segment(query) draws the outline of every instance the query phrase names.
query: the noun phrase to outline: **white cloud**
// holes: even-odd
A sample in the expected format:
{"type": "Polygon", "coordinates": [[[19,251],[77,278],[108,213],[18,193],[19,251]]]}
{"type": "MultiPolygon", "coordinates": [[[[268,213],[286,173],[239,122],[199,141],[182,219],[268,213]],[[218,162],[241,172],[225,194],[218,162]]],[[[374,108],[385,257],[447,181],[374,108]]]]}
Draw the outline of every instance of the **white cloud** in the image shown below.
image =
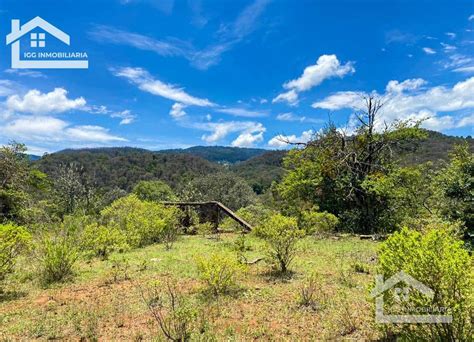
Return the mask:
{"type": "Polygon", "coordinates": [[[69,99],[67,96],[68,91],[63,88],[55,88],[54,90],[48,93],[42,93],[36,89],[28,91],[24,96],[14,95],[9,96],[6,102],[6,105],[8,109],[15,112],[26,113],[41,114],[60,113],[76,109],[82,109],[86,104],[85,98],[81,97],[74,99],[69,99]]]}
{"type": "Polygon", "coordinates": [[[390,93],[400,93],[404,91],[416,90],[427,83],[426,81],[420,78],[416,78],[418,79],[408,79],[402,82],[400,82],[395,80],[389,81],[386,87],[386,91],[390,93]]]}
{"type": "Polygon", "coordinates": [[[422,49],[425,53],[430,55],[435,54],[436,54],[436,51],[434,49],[427,47],[423,47],[422,49]]]}
{"type": "Polygon", "coordinates": [[[269,114],[265,111],[255,111],[242,108],[234,108],[220,107],[222,108],[217,108],[216,111],[223,113],[241,117],[263,117],[268,115],[269,114]]]}
{"type": "Polygon", "coordinates": [[[180,103],[174,103],[172,106],[172,107],[169,114],[175,119],[179,119],[187,115],[186,114],[185,110],[183,109],[187,107],[184,104],[180,103]]]}
{"type": "Polygon", "coordinates": [[[446,35],[450,38],[452,39],[456,38],[456,34],[452,32],[446,32],[445,35],[446,35]]]}
{"type": "Polygon", "coordinates": [[[469,73],[474,73],[474,66],[468,66],[466,67],[462,67],[454,69],[453,70],[454,72],[469,73]]]}
{"type": "Polygon", "coordinates": [[[130,124],[135,121],[136,117],[130,110],[125,110],[117,112],[112,112],[110,115],[111,118],[121,118],[120,125],[125,125],[130,124]]]}
{"type": "Polygon", "coordinates": [[[300,136],[292,135],[284,135],[280,134],[275,136],[271,139],[269,140],[268,145],[272,147],[279,148],[281,148],[288,147],[288,143],[305,143],[311,140],[311,139],[314,135],[315,134],[313,130],[307,130],[309,131],[304,131],[300,136]]]}
{"type": "Polygon", "coordinates": [[[197,48],[191,43],[174,37],[163,39],[159,39],[136,33],[129,32],[108,26],[100,25],[96,26],[89,32],[89,36],[95,40],[101,42],[131,46],[141,50],[150,51],[162,56],[177,56],[182,57],[189,61],[191,65],[199,69],[207,69],[211,66],[216,65],[221,59],[222,54],[228,51],[241,42],[253,32],[258,26],[259,20],[270,0],[256,0],[243,9],[238,15],[234,21],[226,24],[221,24],[219,31],[212,35],[216,38],[216,42],[202,48],[197,48]]]}
{"type": "Polygon", "coordinates": [[[286,101],[291,104],[297,103],[298,97],[298,93],[301,92],[306,91],[322,83],[324,80],[336,77],[342,78],[344,76],[355,72],[352,61],[345,64],[341,64],[336,55],[321,55],[316,62],[316,64],[308,66],[304,69],[303,74],[298,78],[287,82],[282,86],[289,91],[279,95],[273,99],[273,102],[286,101]]]}
{"type": "Polygon", "coordinates": [[[316,123],[323,123],[326,121],[322,119],[310,118],[303,116],[297,115],[291,112],[286,112],[288,113],[282,113],[277,115],[277,120],[282,121],[286,121],[293,122],[297,121],[301,122],[316,123]]]}
{"type": "Polygon", "coordinates": [[[326,109],[331,110],[336,110],[344,108],[354,108],[360,105],[364,94],[363,92],[347,91],[338,92],[329,96],[322,100],[313,103],[312,106],[314,108],[326,109]]]}
{"type": "Polygon", "coordinates": [[[3,71],[8,74],[14,74],[20,76],[25,76],[35,78],[47,78],[47,76],[39,71],[26,69],[7,69],[3,71]]]}
{"type": "Polygon", "coordinates": [[[0,127],[0,132],[4,135],[11,139],[21,139],[27,141],[50,142],[99,142],[104,143],[118,141],[126,141],[126,139],[116,136],[110,134],[108,129],[103,127],[86,125],[82,126],[73,126],[63,120],[49,116],[20,116],[8,122],[4,125],[0,127]]]}
{"type": "Polygon", "coordinates": [[[458,49],[457,48],[457,47],[452,45],[441,42],[440,44],[443,46],[443,50],[447,53],[452,52],[458,49]]]}
{"type": "Polygon", "coordinates": [[[474,20],[474,14],[473,14],[469,16],[468,19],[469,21],[474,20]]]}
{"type": "Polygon", "coordinates": [[[210,122],[193,124],[192,127],[195,128],[210,132],[210,134],[204,134],[201,139],[208,143],[215,143],[223,139],[233,133],[240,133],[238,137],[231,143],[235,146],[239,144],[253,143],[261,141],[260,134],[263,140],[263,133],[267,130],[261,123],[248,121],[241,122],[231,121],[229,122],[210,122]]]}
{"type": "Polygon", "coordinates": [[[13,81],[7,80],[0,80],[0,97],[3,97],[11,95],[15,93],[15,90],[16,86],[13,81]]]}
{"type": "MultiPolygon", "coordinates": [[[[383,95],[384,105],[381,112],[381,117],[377,124],[380,128],[384,122],[390,123],[396,120],[417,120],[431,118],[423,123],[423,125],[432,129],[441,130],[464,127],[470,122],[470,117],[462,113],[455,115],[451,113],[474,108],[474,76],[456,84],[451,88],[440,86],[422,89],[417,88],[424,83],[420,81],[409,80],[402,82],[396,82],[392,81],[387,85],[387,89],[397,89],[403,84],[413,85],[407,88],[402,87],[402,91],[388,91],[383,95]],[[446,112],[450,112],[450,115],[439,115],[446,112]],[[414,89],[413,84],[419,84],[414,89]]],[[[361,92],[339,92],[313,104],[314,108],[323,108],[335,110],[346,108],[363,108],[364,102],[362,98],[366,93],[361,92]]]]}
{"type": "Polygon", "coordinates": [[[281,102],[286,102],[291,105],[297,105],[299,101],[297,92],[293,89],[286,92],[282,93],[275,97],[272,101],[272,103],[281,102]]]}
{"type": "Polygon", "coordinates": [[[268,103],[268,100],[266,99],[261,99],[260,102],[260,104],[263,104],[268,103]]]}
{"type": "Polygon", "coordinates": [[[248,132],[240,134],[233,142],[232,140],[231,146],[238,147],[252,147],[256,144],[255,143],[263,141],[263,131],[261,131],[256,133],[252,133],[248,132]]]}
{"type": "Polygon", "coordinates": [[[167,84],[159,80],[155,79],[145,70],[141,68],[123,67],[125,68],[113,69],[112,71],[115,76],[122,77],[134,84],[138,86],[138,88],[146,92],[172,100],[186,105],[205,106],[203,107],[211,106],[215,105],[207,99],[204,99],[192,96],[185,92],[184,89],[171,84],[167,84]]]}

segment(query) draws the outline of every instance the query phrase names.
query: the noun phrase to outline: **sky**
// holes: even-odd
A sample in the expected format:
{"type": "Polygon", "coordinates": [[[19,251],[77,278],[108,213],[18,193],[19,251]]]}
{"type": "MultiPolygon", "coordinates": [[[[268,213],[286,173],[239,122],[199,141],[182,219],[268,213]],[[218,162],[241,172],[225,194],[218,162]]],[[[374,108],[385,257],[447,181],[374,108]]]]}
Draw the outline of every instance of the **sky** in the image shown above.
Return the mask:
{"type": "MultiPolygon", "coordinates": [[[[13,140],[26,144],[30,153],[39,154],[70,148],[109,146],[132,146],[154,150],[202,145],[217,145],[274,149],[289,148],[283,141],[306,142],[330,120],[350,134],[354,121],[354,113],[361,109],[364,96],[371,94],[381,97],[385,103],[378,121],[378,127],[400,120],[423,120],[423,127],[452,135],[463,136],[472,135],[474,122],[474,1],[412,1],[340,0],[306,1],[252,0],[248,1],[152,0],[41,1],[1,0],[0,5],[0,36],[5,37],[11,32],[11,19],[20,19],[21,25],[38,16],[70,35],[70,47],[46,33],[46,49],[87,52],[89,69],[11,69],[11,45],[0,43],[0,145],[13,140]]],[[[40,51],[29,46],[29,38],[26,34],[19,42],[24,51],[40,51]]],[[[38,28],[30,32],[45,32],[38,28]]]]}

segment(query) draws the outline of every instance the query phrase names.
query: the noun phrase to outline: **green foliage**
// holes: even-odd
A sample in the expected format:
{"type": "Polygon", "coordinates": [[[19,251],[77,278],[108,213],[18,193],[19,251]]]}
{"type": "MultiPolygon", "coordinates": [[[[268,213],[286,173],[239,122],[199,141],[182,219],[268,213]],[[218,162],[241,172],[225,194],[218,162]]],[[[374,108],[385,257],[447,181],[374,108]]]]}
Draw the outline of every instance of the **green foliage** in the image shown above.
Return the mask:
{"type": "Polygon", "coordinates": [[[86,252],[91,254],[91,256],[99,257],[106,260],[110,254],[115,251],[125,251],[128,247],[125,236],[122,231],[112,225],[108,226],[99,225],[98,223],[93,223],[86,226],[82,233],[82,247],[86,252]]]}
{"type": "Polygon", "coordinates": [[[441,191],[444,200],[441,204],[441,211],[449,220],[460,220],[465,224],[470,235],[474,236],[474,207],[472,203],[474,196],[474,155],[469,150],[467,143],[456,146],[450,155],[450,164],[445,168],[440,171],[437,181],[437,184],[441,191]]]}
{"type": "Polygon", "coordinates": [[[162,181],[157,180],[155,181],[141,181],[137,183],[133,189],[133,193],[141,200],[158,202],[165,201],[175,201],[178,199],[171,188],[168,184],[162,181]]]}
{"type": "MultiPolygon", "coordinates": [[[[15,260],[20,253],[28,246],[31,239],[31,236],[25,228],[21,226],[18,226],[12,223],[8,223],[4,224],[0,224],[0,282],[2,282],[8,274],[12,272],[15,264],[15,260]]],[[[0,291],[1,293],[1,286],[0,291]]]]}
{"type": "Polygon", "coordinates": [[[154,243],[160,242],[166,239],[167,244],[173,241],[177,234],[179,215],[178,211],[174,208],[169,208],[157,203],[152,202],[142,201],[135,195],[119,198],[101,212],[101,216],[108,227],[115,227],[121,231],[125,236],[128,244],[133,248],[140,247],[154,243]]]}
{"type": "Polygon", "coordinates": [[[242,207],[248,206],[256,201],[256,196],[252,189],[247,183],[247,182],[231,173],[219,172],[221,173],[212,174],[197,178],[192,181],[188,185],[183,191],[182,198],[191,201],[217,201],[222,203],[226,206],[233,210],[237,210],[242,207]]]}
{"type": "Polygon", "coordinates": [[[180,223],[183,213],[182,211],[175,207],[169,207],[167,208],[163,207],[161,212],[161,216],[164,220],[165,224],[161,232],[161,240],[165,245],[166,249],[168,250],[172,248],[173,244],[177,239],[180,233],[181,229],[180,223]]]}
{"type": "Polygon", "coordinates": [[[298,294],[297,301],[300,306],[308,307],[314,310],[320,309],[323,304],[323,301],[325,301],[324,295],[322,287],[322,281],[321,276],[315,273],[312,273],[306,277],[301,285],[300,285],[298,294]]]}
{"type": "Polygon", "coordinates": [[[205,282],[206,288],[213,296],[217,296],[228,293],[232,288],[236,286],[237,279],[240,273],[244,270],[242,265],[237,260],[235,256],[231,254],[223,252],[215,253],[208,256],[202,256],[197,258],[197,267],[200,279],[205,282]]]}
{"type": "MultiPolygon", "coordinates": [[[[256,203],[240,209],[236,211],[237,216],[238,216],[248,223],[253,227],[255,227],[259,225],[272,214],[276,212],[258,203],[256,203]]],[[[227,216],[220,225],[221,228],[227,230],[240,231],[242,228],[237,222],[227,216]]]]}
{"type": "Polygon", "coordinates": [[[180,289],[177,283],[166,278],[164,282],[153,282],[146,291],[141,290],[142,296],[151,314],[152,319],[156,322],[163,335],[170,341],[189,341],[193,332],[196,327],[195,323],[198,313],[198,311],[190,299],[180,289]]]}
{"type": "Polygon", "coordinates": [[[301,216],[300,223],[300,227],[309,235],[318,235],[323,236],[334,232],[339,223],[339,219],[334,215],[330,213],[326,212],[308,211],[304,211],[301,216]]]}
{"type": "Polygon", "coordinates": [[[66,280],[73,276],[74,272],[74,267],[80,256],[79,245],[77,237],[63,229],[61,231],[55,232],[48,232],[43,234],[36,243],[34,252],[39,264],[39,275],[42,283],[46,285],[57,282],[61,282],[66,280]]]}
{"type": "Polygon", "coordinates": [[[390,175],[397,163],[392,152],[394,147],[425,138],[426,134],[418,128],[419,123],[397,122],[381,131],[377,130],[375,126],[381,104],[380,100],[373,98],[367,98],[367,111],[358,114],[356,132],[353,136],[346,136],[332,124],[317,135],[300,150],[291,151],[285,159],[284,164],[288,172],[282,181],[275,189],[283,212],[293,216],[299,216],[300,209],[315,206],[337,216],[341,221],[341,227],[351,231],[365,233],[374,233],[382,229],[395,229],[393,222],[387,227],[387,218],[391,213],[390,203],[373,189],[373,183],[382,178],[390,175]]]}
{"type": "Polygon", "coordinates": [[[296,219],[284,216],[280,214],[274,214],[267,219],[263,224],[255,229],[255,234],[266,242],[268,249],[268,254],[275,265],[282,274],[287,272],[292,261],[296,255],[298,250],[298,243],[305,234],[303,230],[298,229],[297,223],[296,219]]]}
{"type": "Polygon", "coordinates": [[[462,242],[456,238],[451,225],[439,223],[425,227],[424,233],[405,228],[389,237],[382,245],[379,252],[378,271],[386,279],[402,270],[433,290],[435,295],[431,300],[415,290],[406,301],[401,303],[396,302],[392,291],[385,291],[384,299],[388,310],[403,310],[408,307],[415,308],[446,308],[447,312],[441,314],[453,315],[453,322],[449,324],[417,324],[391,327],[402,336],[410,340],[418,340],[463,341],[470,339],[472,326],[470,315],[473,309],[473,295],[474,283],[471,259],[462,246],[462,242]]]}

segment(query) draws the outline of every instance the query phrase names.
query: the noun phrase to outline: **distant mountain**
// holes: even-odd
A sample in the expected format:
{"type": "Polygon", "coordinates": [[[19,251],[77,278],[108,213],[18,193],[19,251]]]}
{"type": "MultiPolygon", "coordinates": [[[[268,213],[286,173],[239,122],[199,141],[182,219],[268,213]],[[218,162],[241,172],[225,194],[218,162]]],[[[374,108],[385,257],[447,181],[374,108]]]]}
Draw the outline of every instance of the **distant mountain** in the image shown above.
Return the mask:
{"type": "Polygon", "coordinates": [[[262,193],[270,187],[273,181],[279,181],[283,175],[284,172],[283,167],[283,159],[286,155],[288,151],[267,151],[267,152],[232,166],[230,169],[239,176],[247,180],[257,194],[262,193]]]}
{"type": "Polygon", "coordinates": [[[159,151],[160,153],[187,154],[195,155],[210,161],[223,164],[233,164],[245,161],[256,156],[258,156],[268,152],[268,150],[255,148],[242,148],[236,147],[214,146],[197,146],[184,149],[175,149],[163,150],[159,151]]]}
{"type": "MultiPolygon", "coordinates": [[[[166,181],[174,188],[178,188],[193,178],[220,171],[229,171],[245,179],[252,187],[256,193],[263,193],[271,186],[272,182],[280,180],[284,173],[283,160],[288,151],[272,151],[261,149],[251,149],[231,147],[208,147],[198,146],[181,150],[168,150],[155,152],[137,148],[126,147],[65,150],[44,156],[34,162],[37,167],[53,177],[60,165],[74,162],[82,165],[89,178],[98,186],[107,189],[119,188],[129,191],[139,180],[158,179],[166,181]]],[[[474,139],[448,136],[437,132],[428,131],[428,138],[415,144],[411,143],[396,151],[405,165],[417,164],[432,161],[436,168],[445,161],[455,144],[467,141],[471,149],[474,150],[474,139]]]]}
{"type": "Polygon", "coordinates": [[[34,163],[39,169],[53,177],[61,165],[75,163],[82,166],[86,174],[96,186],[109,190],[115,188],[130,191],[138,181],[143,180],[161,179],[175,188],[196,177],[222,170],[222,166],[208,161],[200,157],[188,154],[177,154],[153,152],[148,150],[124,147],[126,148],[104,148],[65,150],[44,156],[34,163]]]}
{"type": "Polygon", "coordinates": [[[29,154],[25,155],[28,157],[28,160],[33,161],[39,160],[42,157],[40,156],[29,154]]]}

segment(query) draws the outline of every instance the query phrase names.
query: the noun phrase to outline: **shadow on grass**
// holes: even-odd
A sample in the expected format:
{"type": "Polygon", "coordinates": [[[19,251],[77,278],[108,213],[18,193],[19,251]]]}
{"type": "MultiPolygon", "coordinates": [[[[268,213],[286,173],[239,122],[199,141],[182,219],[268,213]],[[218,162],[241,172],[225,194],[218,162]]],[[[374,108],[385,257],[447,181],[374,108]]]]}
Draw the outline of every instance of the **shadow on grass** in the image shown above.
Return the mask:
{"type": "Polygon", "coordinates": [[[13,290],[13,291],[8,290],[6,291],[0,291],[0,303],[19,299],[27,296],[27,292],[23,291],[17,291],[13,290]]]}
{"type": "Polygon", "coordinates": [[[286,272],[281,272],[283,271],[275,269],[271,269],[263,273],[263,276],[267,282],[288,282],[292,280],[294,280],[293,279],[297,273],[291,270],[287,270],[286,272]]]}

